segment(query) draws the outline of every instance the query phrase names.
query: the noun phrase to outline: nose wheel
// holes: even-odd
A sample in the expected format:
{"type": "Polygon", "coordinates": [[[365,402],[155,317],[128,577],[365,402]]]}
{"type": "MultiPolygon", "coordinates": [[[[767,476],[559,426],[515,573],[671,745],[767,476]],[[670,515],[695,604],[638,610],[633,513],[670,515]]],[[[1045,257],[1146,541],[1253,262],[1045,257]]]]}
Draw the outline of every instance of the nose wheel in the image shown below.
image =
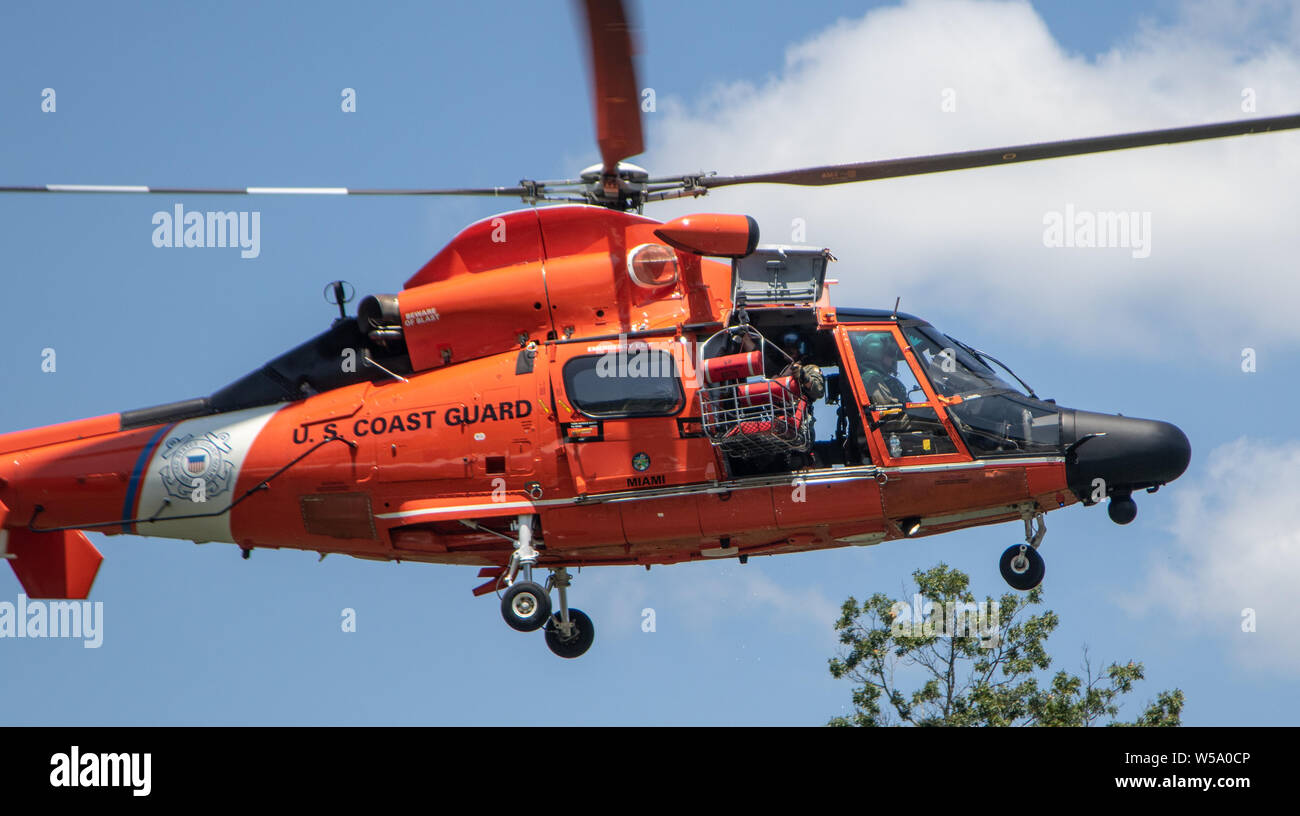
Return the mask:
{"type": "Polygon", "coordinates": [[[1012,588],[1022,591],[1031,590],[1040,584],[1045,574],[1045,562],[1037,550],[1046,533],[1045,522],[1041,513],[1027,513],[1024,518],[1026,543],[1010,546],[1002,555],[999,562],[1000,571],[1004,579],[1012,588]]]}
{"type": "Polygon", "coordinates": [[[1009,585],[1018,590],[1027,591],[1039,585],[1045,573],[1045,562],[1037,550],[1025,544],[1011,546],[1002,554],[999,565],[1002,575],[1009,585]]]}

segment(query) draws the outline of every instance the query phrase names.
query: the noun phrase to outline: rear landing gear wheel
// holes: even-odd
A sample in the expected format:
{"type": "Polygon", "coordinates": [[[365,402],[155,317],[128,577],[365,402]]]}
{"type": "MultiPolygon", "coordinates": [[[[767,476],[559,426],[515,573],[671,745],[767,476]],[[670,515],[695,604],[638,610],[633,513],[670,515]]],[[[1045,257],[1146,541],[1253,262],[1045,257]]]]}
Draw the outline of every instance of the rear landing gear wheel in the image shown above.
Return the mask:
{"type": "Polygon", "coordinates": [[[578,658],[590,648],[594,640],[594,627],[589,617],[579,609],[569,608],[570,633],[565,637],[559,613],[552,615],[546,624],[544,636],[547,645],[554,654],[563,658],[578,658]]]}
{"type": "Polygon", "coordinates": [[[545,625],[551,614],[551,604],[547,591],[540,585],[532,581],[523,580],[517,581],[506,589],[501,598],[501,612],[506,623],[515,630],[525,632],[535,631],[545,625]]]}
{"type": "Polygon", "coordinates": [[[1045,562],[1036,549],[1025,543],[1009,547],[1001,556],[999,566],[1002,575],[1009,585],[1015,589],[1023,591],[1031,590],[1040,584],[1045,574],[1045,562]]]}

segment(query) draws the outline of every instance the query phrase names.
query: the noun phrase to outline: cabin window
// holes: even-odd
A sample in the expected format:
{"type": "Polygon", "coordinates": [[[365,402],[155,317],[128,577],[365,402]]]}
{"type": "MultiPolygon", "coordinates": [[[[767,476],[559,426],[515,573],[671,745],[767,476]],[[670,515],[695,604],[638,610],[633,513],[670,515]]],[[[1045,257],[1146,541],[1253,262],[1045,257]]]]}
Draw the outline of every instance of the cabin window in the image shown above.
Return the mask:
{"type": "Polygon", "coordinates": [[[566,393],[576,409],[588,416],[602,418],[666,416],[677,414],[684,404],[684,394],[673,357],[667,351],[647,348],[633,349],[581,356],[570,360],[564,365],[563,376],[566,393]]]}

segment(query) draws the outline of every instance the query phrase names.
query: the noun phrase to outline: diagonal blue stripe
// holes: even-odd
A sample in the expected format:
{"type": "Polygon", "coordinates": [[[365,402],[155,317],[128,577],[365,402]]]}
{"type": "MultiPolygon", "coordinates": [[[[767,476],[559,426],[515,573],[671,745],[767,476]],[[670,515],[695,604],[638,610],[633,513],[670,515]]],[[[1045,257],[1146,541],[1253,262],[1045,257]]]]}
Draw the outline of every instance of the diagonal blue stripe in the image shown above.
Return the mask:
{"type": "MultiPolygon", "coordinates": [[[[124,522],[134,517],[134,507],[139,487],[140,480],[149,460],[159,441],[164,435],[174,427],[176,423],[171,423],[161,427],[149,440],[140,453],[131,475],[122,513],[124,522]]],[[[123,522],[122,533],[131,533],[131,525],[123,522]]]]}

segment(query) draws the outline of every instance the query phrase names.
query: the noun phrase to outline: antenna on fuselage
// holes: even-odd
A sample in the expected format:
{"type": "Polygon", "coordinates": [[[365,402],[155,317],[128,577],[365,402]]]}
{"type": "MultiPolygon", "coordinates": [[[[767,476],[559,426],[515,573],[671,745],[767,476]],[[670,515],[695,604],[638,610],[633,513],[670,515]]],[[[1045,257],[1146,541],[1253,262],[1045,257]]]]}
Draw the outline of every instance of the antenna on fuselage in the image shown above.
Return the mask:
{"type": "Polygon", "coordinates": [[[363,364],[369,366],[377,368],[397,380],[403,383],[409,383],[408,379],[396,373],[385,367],[376,361],[369,355],[368,350],[363,353],[363,364]]]}
{"type": "Polygon", "coordinates": [[[347,281],[337,280],[326,285],[322,295],[327,302],[338,306],[340,320],[347,319],[345,304],[352,301],[355,296],[355,290],[347,281]]]}

